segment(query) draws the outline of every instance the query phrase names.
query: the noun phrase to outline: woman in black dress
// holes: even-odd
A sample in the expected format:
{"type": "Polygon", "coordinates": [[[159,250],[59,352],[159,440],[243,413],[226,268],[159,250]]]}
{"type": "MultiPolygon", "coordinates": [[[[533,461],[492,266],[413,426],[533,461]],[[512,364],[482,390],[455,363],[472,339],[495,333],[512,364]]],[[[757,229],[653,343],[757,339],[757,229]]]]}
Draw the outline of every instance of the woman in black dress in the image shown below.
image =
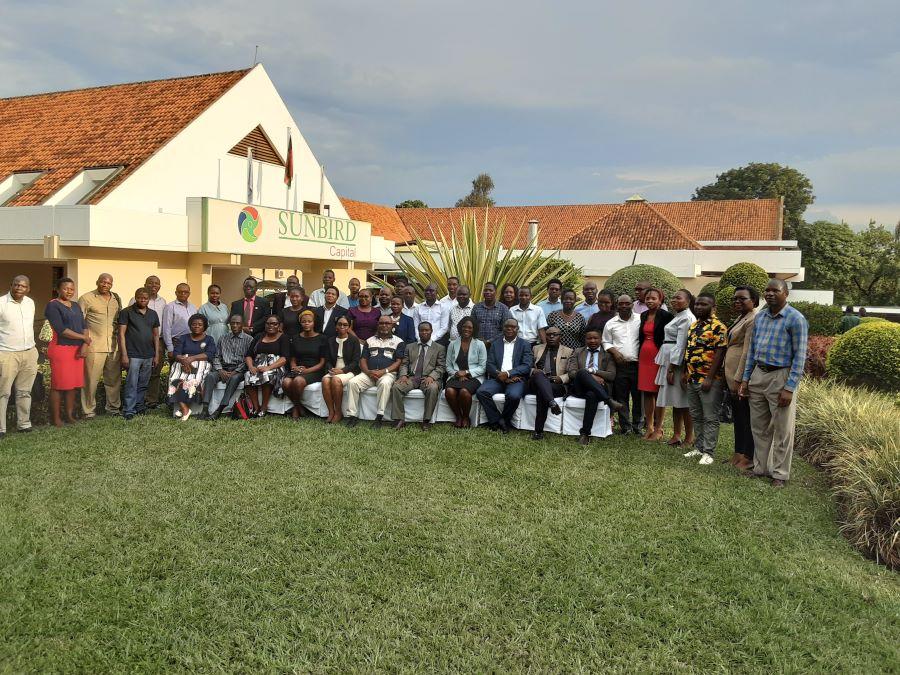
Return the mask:
{"type": "Polygon", "coordinates": [[[306,310],[304,302],[302,287],[296,287],[290,289],[287,294],[287,299],[288,303],[281,311],[279,315],[282,321],[282,330],[288,337],[292,339],[300,333],[299,315],[306,310]]]}
{"type": "Polygon", "coordinates": [[[247,371],[245,375],[245,389],[259,417],[264,417],[272,393],[280,394],[285,365],[290,352],[290,340],[282,331],[281,319],[275,316],[268,316],[265,322],[264,333],[255,339],[250,347],[246,357],[247,371]],[[258,389],[262,389],[262,400],[261,405],[258,396],[258,389]]]}
{"type": "Polygon", "coordinates": [[[562,292],[561,298],[563,309],[554,311],[547,317],[548,326],[558,327],[561,331],[561,344],[573,350],[584,346],[584,334],[587,322],[583,315],[575,310],[577,296],[574,290],[567,289],[562,292]]]}
{"type": "Polygon", "coordinates": [[[292,339],[291,346],[288,372],[283,381],[283,387],[285,392],[294,404],[291,413],[293,420],[305,416],[301,401],[304,389],[310,384],[321,381],[325,371],[326,351],[326,339],[324,335],[314,331],[314,325],[315,317],[313,312],[307,309],[301,313],[299,318],[301,333],[292,339]]]}

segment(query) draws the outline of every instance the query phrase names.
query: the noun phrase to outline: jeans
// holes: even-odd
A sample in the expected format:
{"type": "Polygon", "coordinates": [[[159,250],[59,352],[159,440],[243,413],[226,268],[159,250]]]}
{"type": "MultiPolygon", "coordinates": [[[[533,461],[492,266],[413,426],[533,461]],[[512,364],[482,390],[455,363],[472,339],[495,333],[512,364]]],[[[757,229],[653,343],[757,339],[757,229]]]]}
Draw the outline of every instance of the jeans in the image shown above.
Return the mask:
{"type": "Polygon", "coordinates": [[[123,399],[124,408],[123,414],[129,416],[145,411],[145,397],[152,370],[152,358],[130,358],[126,376],[123,399]]]}
{"type": "Polygon", "coordinates": [[[717,444],[720,424],[720,413],[723,397],[723,386],[721,381],[714,381],[709,392],[703,392],[701,383],[689,381],[687,386],[689,407],[695,430],[695,450],[714,456],[717,444]]]}
{"type": "Polygon", "coordinates": [[[477,390],[476,395],[488,419],[488,423],[494,425],[499,424],[501,416],[508,425],[525,393],[526,381],[504,384],[495,379],[487,379],[477,390]],[[502,413],[497,409],[492,396],[499,393],[505,393],[505,401],[502,413]]]}

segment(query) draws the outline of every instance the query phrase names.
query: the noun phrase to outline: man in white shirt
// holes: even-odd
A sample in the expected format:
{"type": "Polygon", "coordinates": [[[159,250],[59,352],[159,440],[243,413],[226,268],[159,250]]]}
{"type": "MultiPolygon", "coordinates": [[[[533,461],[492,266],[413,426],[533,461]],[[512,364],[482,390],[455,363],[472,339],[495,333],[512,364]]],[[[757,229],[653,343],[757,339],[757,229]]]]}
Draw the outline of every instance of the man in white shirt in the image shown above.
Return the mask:
{"type": "MultiPolygon", "coordinates": [[[[322,280],[323,286],[313,291],[309,298],[308,307],[313,308],[325,305],[325,289],[335,285],[335,274],[333,270],[328,269],[323,272],[322,280]]],[[[349,309],[349,301],[346,295],[340,290],[337,304],[345,309],[349,309]]]]}
{"type": "Polygon", "coordinates": [[[415,288],[411,285],[406,285],[399,293],[403,301],[402,313],[414,319],[416,306],[415,299],[415,288]]]}
{"type": "Polygon", "coordinates": [[[474,305],[470,297],[470,290],[467,286],[461,285],[456,289],[456,301],[450,305],[447,311],[447,321],[449,340],[456,340],[459,336],[457,326],[458,322],[465,316],[470,316],[474,305]]]}
{"type": "Polygon", "coordinates": [[[616,375],[613,384],[613,398],[623,404],[623,408],[619,411],[619,421],[620,433],[626,434],[630,431],[640,436],[640,424],[642,408],[640,391],[638,389],[638,361],[640,322],[640,317],[632,311],[633,303],[630,296],[622,295],[617,300],[617,315],[608,320],[603,330],[602,341],[602,348],[609,353],[616,363],[616,375]],[[631,419],[629,422],[629,396],[632,404],[631,419]]]}
{"type": "Polygon", "coordinates": [[[33,300],[27,295],[30,290],[30,279],[26,276],[20,275],[13,278],[9,293],[0,298],[0,439],[6,435],[6,423],[8,403],[12,389],[15,393],[17,428],[19,432],[30,432],[32,428],[30,419],[31,401],[31,391],[37,372],[38,353],[35,346],[34,329],[35,306],[33,300]]]}
{"type": "Polygon", "coordinates": [[[454,276],[447,277],[447,282],[448,293],[438,301],[447,309],[455,303],[457,291],[460,285],[458,277],[454,276]]]}
{"type": "Polygon", "coordinates": [[[510,313],[519,322],[519,336],[533,346],[538,343],[546,343],[545,332],[547,325],[546,316],[541,308],[531,303],[532,293],[528,286],[522,286],[518,294],[519,304],[510,308],[510,313]]]}
{"type": "Polygon", "coordinates": [[[431,282],[424,290],[425,301],[416,306],[413,315],[416,333],[421,322],[426,321],[430,323],[432,327],[431,341],[436,342],[441,341],[447,333],[447,320],[449,309],[437,300],[437,285],[431,282]]]}

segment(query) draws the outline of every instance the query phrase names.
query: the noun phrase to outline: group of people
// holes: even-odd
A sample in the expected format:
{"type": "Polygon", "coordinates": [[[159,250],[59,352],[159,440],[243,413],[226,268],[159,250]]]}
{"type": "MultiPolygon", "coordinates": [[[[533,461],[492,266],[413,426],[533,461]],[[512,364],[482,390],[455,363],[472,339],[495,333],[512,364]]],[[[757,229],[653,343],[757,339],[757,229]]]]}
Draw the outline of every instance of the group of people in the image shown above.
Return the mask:
{"type": "MultiPolygon", "coordinates": [[[[160,404],[162,364],[170,363],[166,398],[182,421],[192,417],[192,404],[201,404],[200,418],[218,419],[243,386],[252,415],[265,416],[271,395],[288,397],[293,419],[307,414],[301,402],[306,387],[319,382],[328,413],[325,422],[357,426],[361,393],[376,388],[376,426],[381,426],[389,409],[395,429],[405,427],[405,396],[417,388],[424,395],[423,429],[428,429],[442,389],[458,428],[470,427],[473,400],[477,398],[490,428],[507,433],[523,396],[534,394],[538,405],[532,439],[541,440],[548,415],[561,415],[560,397],[584,398],[584,417],[577,442],[587,445],[600,403],[618,414],[618,432],[640,434],[646,441],[662,441],[665,409],[673,409],[673,436],[666,441],[706,466],[714,461],[723,398],[729,394],[734,413],[735,452],[731,462],[752,476],[769,476],[779,488],[790,476],[796,391],[805,361],[807,326],[803,316],[788,305],[786,282],[772,278],[765,290],[766,310],[758,311],[760,296],[753,287],[737,287],[732,301],[737,318],[727,327],[716,317],[714,296],[681,289],[670,298],[646,281],[619,297],[589,281],[583,285],[583,300],[555,279],[547,284],[547,300],[533,305],[531,288],[485,283],[479,302],[473,302],[471,290],[454,277],[446,279],[447,295],[439,299],[436,283],[425,285],[420,303],[415,289],[403,276],[376,291],[351,280],[346,294],[336,287],[334,271],[325,270],[322,287],[307,295],[296,277],[289,277],[286,290],[267,299],[257,294],[257,281],[249,276],[243,283],[243,297],[225,305],[219,285],[207,288],[207,302],[196,308],[187,283],[177,284],[173,302],[161,298],[159,277],[149,276],[126,305],[112,289],[112,275],[101,274],[94,289],[76,299],[72,279],[60,279],[44,314],[53,331],[47,352],[51,367],[50,412],[54,425],[75,422],[75,394],[80,389],[83,418],[95,417],[97,384],[104,382],[107,412],[130,419],[160,404]],[[499,409],[493,396],[505,394],[499,409]]],[[[0,302],[0,432],[4,435],[8,397],[15,391],[18,430],[29,431],[30,390],[37,368],[29,279],[18,275],[0,302]]]]}

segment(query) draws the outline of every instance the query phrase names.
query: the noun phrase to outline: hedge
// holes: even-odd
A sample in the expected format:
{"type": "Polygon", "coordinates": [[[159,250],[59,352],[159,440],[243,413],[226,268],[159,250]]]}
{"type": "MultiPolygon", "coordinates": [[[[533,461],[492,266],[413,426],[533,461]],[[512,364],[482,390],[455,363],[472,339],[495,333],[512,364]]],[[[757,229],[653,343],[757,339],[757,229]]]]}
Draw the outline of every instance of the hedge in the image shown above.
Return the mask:
{"type": "Polygon", "coordinates": [[[662,268],[652,265],[640,264],[626,267],[615,272],[607,281],[604,288],[613,292],[616,297],[623,294],[627,294],[633,297],[635,284],[641,281],[647,281],[653,286],[662,289],[668,299],[683,286],[678,278],[668,271],[662,268]]]}
{"type": "Polygon", "coordinates": [[[900,437],[897,433],[897,418],[900,408],[889,396],[824,380],[809,380],[802,386],[798,400],[795,433],[796,450],[813,464],[824,470],[828,478],[839,508],[842,532],[853,545],[875,560],[893,569],[900,569],[900,437]]]}
{"type": "Polygon", "coordinates": [[[715,298],[719,287],[719,281],[711,281],[703,286],[699,291],[698,295],[703,294],[710,294],[715,298]]]}
{"type": "Polygon", "coordinates": [[[865,385],[889,391],[900,391],[900,325],[889,322],[871,322],[857,326],[838,337],[827,358],[827,370],[829,374],[852,383],[865,385]]]}
{"type": "Polygon", "coordinates": [[[870,316],[860,317],[860,322],[861,324],[887,321],[887,319],[880,317],[870,316]]]}
{"type": "Polygon", "coordinates": [[[824,305],[816,303],[802,301],[790,302],[791,306],[801,312],[808,321],[810,335],[831,336],[839,335],[840,322],[843,312],[839,306],[831,305],[824,305]]]}
{"type": "Polygon", "coordinates": [[[733,308],[733,296],[735,288],[739,286],[751,286],[757,290],[762,301],[763,292],[770,279],[765,270],[756,264],[748,262],[742,262],[733,265],[726,269],[721,278],[716,293],[716,313],[722,321],[729,323],[736,317],[733,308]]]}

